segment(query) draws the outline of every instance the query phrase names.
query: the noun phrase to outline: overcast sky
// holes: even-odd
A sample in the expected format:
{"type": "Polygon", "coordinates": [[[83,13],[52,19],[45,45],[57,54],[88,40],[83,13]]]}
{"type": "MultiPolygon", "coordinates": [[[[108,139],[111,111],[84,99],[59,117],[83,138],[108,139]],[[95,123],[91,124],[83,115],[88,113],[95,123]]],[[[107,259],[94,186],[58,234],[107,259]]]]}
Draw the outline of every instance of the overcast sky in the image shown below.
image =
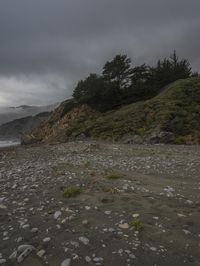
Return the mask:
{"type": "Polygon", "coordinates": [[[158,57],[168,56],[175,48],[180,56],[189,58],[194,70],[200,70],[200,14],[200,0],[68,0],[0,0],[0,106],[9,106],[25,104],[42,105],[61,101],[71,96],[72,90],[79,79],[83,78],[91,72],[99,72],[106,61],[111,59],[117,53],[127,53],[136,65],[145,62],[154,64],[158,57]]]}

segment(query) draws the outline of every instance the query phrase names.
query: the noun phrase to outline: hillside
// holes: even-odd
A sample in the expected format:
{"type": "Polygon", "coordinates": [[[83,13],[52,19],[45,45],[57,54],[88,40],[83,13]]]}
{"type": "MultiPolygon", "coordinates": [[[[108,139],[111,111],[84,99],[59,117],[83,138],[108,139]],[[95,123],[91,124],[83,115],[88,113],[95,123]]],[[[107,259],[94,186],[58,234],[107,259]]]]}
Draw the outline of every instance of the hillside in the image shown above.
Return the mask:
{"type": "Polygon", "coordinates": [[[49,112],[43,112],[45,113],[41,113],[35,116],[28,116],[23,118],[17,119],[7,123],[1,125],[0,128],[0,139],[7,139],[5,140],[12,139],[20,139],[21,135],[25,133],[27,133],[31,131],[35,128],[39,126],[41,123],[42,122],[46,120],[50,114],[49,112]]]}
{"type": "Polygon", "coordinates": [[[40,113],[49,112],[53,111],[58,105],[57,103],[55,104],[54,104],[46,106],[33,106],[23,105],[16,107],[0,107],[0,125],[3,124],[10,122],[17,119],[24,118],[30,116],[34,116],[40,113]]]}
{"type": "Polygon", "coordinates": [[[180,80],[175,82],[163,89],[159,95],[149,100],[135,103],[127,105],[115,110],[104,113],[100,113],[96,112],[89,107],[85,105],[78,107],[74,107],[73,101],[68,100],[60,105],[52,114],[48,120],[40,127],[32,131],[29,135],[23,136],[23,143],[26,144],[38,142],[51,142],[60,141],[64,142],[69,140],[90,138],[88,139],[98,139],[120,141],[127,143],[165,143],[188,144],[200,144],[200,78],[189,78],[191,79],[180,80]]]}

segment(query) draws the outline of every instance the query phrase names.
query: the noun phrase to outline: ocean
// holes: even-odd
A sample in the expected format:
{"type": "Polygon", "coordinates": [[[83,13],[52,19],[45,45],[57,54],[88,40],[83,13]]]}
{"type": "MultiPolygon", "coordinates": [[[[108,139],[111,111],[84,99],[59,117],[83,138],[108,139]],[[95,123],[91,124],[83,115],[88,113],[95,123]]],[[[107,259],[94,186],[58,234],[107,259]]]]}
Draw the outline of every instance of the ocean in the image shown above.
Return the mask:
{"type": "Polygon", "coordinates": [[[20,144],[20,141],[14,140],[0,140],[0,148],[7,147],[15,146],[20,144]]]}

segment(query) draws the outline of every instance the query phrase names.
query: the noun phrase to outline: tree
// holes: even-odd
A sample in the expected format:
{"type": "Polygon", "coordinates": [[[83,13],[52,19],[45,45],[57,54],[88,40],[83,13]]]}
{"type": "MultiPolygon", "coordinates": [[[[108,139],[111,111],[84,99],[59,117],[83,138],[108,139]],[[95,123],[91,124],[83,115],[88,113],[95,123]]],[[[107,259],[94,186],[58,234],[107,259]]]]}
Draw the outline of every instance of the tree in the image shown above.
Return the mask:
{"type": "Polygon", "coordinates": [[[111,109],[118,104],[119,101],[121,97],[119,92],[115,85],[111,83],[106,83],[104,79],[96,74],[91,74],[84,80],[79,81],[73,93],[73,96],[75,100],[78,104],[85,104],[83,103],[90,105],[91,107],[100,111],[105,111],[111,109]]]}
{"type": "Polygon", "coordinates": [[[102,78],[96,74],[91,74],[84,80],[79,81],[73,93],[73,96],[76,101],[80,103],[86,103],[91,104],[91,105],[97,101],[100,101],[101,99],[102,90],[104,89],[104,83],[102,78]]]}
{"type": "Polygon", "coordinates": [[[131,63],[131,59],[126,56],[128,55],[116,55],[112,61],[108,61],[103,68],[103,77],[105,81],[115,84],[119,89],[123,89],[130,85],[131,76],[132,74],[131,63]]]}

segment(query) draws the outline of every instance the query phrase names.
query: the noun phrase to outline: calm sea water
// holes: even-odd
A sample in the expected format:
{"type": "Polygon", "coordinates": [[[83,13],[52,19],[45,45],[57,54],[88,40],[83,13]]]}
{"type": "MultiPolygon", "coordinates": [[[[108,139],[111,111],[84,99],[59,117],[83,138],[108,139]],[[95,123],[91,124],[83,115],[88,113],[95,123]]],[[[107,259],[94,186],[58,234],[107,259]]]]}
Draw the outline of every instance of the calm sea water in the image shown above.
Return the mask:
{"type": "Polygon", "coordinates": [[[0,139],[0,148],[5,147],[15,146],[20,144],[20,141],[12,140],[5,140],[1,141],[0,139]]]}

